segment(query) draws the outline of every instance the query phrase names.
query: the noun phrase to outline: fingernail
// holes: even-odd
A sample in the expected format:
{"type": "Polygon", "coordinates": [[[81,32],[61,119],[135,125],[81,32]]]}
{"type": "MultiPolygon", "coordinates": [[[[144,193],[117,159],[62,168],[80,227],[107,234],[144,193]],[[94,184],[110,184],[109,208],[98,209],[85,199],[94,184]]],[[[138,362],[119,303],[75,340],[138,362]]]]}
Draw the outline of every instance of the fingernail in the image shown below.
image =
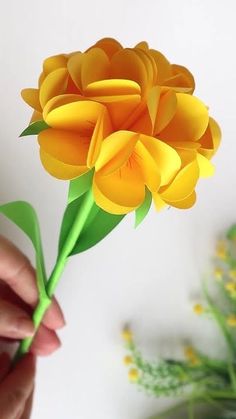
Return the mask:
{"type": "Polygon", "coordinates": [[[19,333],[27,337],[33,336],[35,332],[34,326],[32,320],[31,320],[27,318],[23,317],[17,319],[16,323],[11,325],[11,330],[17,334],[19,334],[19,333]]]}

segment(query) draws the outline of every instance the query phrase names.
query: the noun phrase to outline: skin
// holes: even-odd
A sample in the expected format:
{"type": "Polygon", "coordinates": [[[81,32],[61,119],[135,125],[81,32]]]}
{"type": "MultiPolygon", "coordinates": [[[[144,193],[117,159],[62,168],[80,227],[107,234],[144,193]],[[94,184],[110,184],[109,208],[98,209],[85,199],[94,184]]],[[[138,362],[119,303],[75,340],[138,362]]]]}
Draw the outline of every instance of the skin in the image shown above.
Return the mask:
{"type": "MultiPolygon", "coordinates": [[[[10,340],[14,342],[31,335],[34,334],[34,327],[30,315],[38,300],[38,295],[35,277],[35,272],[28,259],[15,246],[2,236],[0,236],[0,354],[1,352],[1,341],[10,340]]],[[[36,357],[49,355],[59,348],[61,343],[55,331],[65,325],[65,321],[61,310],[56,300],[54,299],[44,318],[43,323],[38,332],[31,349],[31,353],[24,357],[16,366],[12,371],[11,366],[11,361],[9,355],[3,352],[0,356],[0,419],[29,419],[31,411],[36,369],[36,357]]]]}

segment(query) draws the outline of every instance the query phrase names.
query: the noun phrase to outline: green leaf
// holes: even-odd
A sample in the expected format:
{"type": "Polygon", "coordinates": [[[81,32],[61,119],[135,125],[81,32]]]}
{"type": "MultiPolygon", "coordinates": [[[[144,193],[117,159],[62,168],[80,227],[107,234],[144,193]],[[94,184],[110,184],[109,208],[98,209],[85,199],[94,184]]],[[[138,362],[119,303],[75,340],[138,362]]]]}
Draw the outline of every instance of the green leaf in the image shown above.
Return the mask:
{"type": "Polygon", "coordinates": [[[0,206],[0,212],[19,227],[28,237],[31,241],[34,247],[36,254],[37,279],[38,283],[39,291],[43,293],[45,288],[44,284],[46,283],[46,277],[44,261],[41,239],[40,230],[37,215],[33,207],[29,203],[22,201],[17,201],[9,203],[0,206]]]}
{"type": "Polygon", "coordinates": [[[236,238],[236,224],[232,225],[231,227],[227,232],[227,238],[230,240],[235,240],[236,238]]]}
{"type": "MultiPolygon", "coordinates": [[[[96,205],[95,201],[92,206],[91,210],[83,227],[76,243],[70,255],[71,256],[82,252],[94,246],[109,234],[121,221],[124,217],[124,215],[114,215],[106,212],[96,205]]],[[[74,221],[77,216],[82,209],[82,205],[84,198],[85,200],[86,193],[78,198],[72,201],[67,207],[65,211],[62,223],[59,241],[59,254],[73,226],[74,221]]]]}
{"type": "Polygon", "coordinates": [[[42,131],[51,127],[43,120],[39,120],[39,121],[34,122],[29,125],[20,135],[20,137],[32,135],[37,135],[42,131]]]}
{"type": "Polygon", "coordinates": [[[69,191],[68,196],[68,203],[70,203],[88,191],[91,186],[93,177],[93,174],[94,170],[90,170],[84,174],[70,181],[69,191]]]}
{"type": "Polygon", "coordinates": [[[148,213],[150,209],[152,201],[152,195],[150,191],[146,188],[146,195],[144,200],[142,204],[135,212],[135,227],[137,227],[144,219],[148,213]]]}

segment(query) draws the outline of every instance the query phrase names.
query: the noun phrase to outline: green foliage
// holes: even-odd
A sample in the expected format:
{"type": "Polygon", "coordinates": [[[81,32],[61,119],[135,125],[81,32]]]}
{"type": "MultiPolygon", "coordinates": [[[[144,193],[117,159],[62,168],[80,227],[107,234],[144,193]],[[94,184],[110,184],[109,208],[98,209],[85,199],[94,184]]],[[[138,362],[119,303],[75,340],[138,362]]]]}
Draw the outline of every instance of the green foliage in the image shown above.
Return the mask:
{"type": "Polygon", "coordinates": [[[31,241],[34,247],[36,256],[37,277],[39,292],[44,294],[44,285],[46,282],[46,276],[44,262],[40,231],[37,215],[33,207],[29,203],[22,201],[16,201],[0,206],[0,212],[19,227],[28,237],[31,241]]]}
{"type": "Polygon", "coordinates": [[[37,135],[42,131],[51,127],[43,120],[39,120],[39,121],[34,122],[29,125],[20,135],[20,137],[28,136],[33,135],[37,135]]]}
{"type": "MultiPolygon", "coordinates": [[[[90,212],[85,222],[77,240],[69,256],[77,254],[89,249],[95,245],[108,235],[122,220],[124,217],[124,215],[114,215],[106,212],[99,207],[98,207],[94,201],[91,207],[90,212]]],[[[83,210],[83,203],[86,196],[87,192],[69,203],[64,214],[61,229],[59,241],[59,255],[76,219],[82,214],[83,210]]]]}
{"type": "Polygon", "coordinates": [[[148,394],[156,397],[165,396],[180,396],[186,399],[183,403],[153,417],[152,419],[171,418],[208,419],[236,419],[236,269],[236,224],[226,234],[226,238],[218,243],[216,251],[215,266],[215,283],[218,288],[220,298],[211,296],[205,283],[204,292],[205,305],[197,304],[194,308],[195,313],[212,319],[218,327],[226,348],[224,359],[215,359],[191,347],[185,348],[185,359],[165,359],[159,358],[153,361],[146,360],[136,346],[131,330],[127,338],[126,332],[126,348],[129,354],[128,359],[131,373],[130,379],[148,394]],[[200,409],[203,403],[207,409],[207,413],[200,409]]]}

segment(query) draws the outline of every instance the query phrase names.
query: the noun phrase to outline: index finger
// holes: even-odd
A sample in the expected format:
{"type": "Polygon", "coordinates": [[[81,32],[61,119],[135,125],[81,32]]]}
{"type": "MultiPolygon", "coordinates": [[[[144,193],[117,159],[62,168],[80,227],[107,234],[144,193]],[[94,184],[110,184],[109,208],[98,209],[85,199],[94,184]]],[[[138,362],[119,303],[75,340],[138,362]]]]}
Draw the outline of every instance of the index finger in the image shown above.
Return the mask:
{"type": "MultiPolygon", "coordinates": [[[[31,306],[36,306],[38,299],[38,292],[35,277],[35,271],[27,257],[12,243],[2,236],[0,236],[0,279],[1,279],[25,302],[31,306]]],[[[65,321],[63,315],[58,303],[53,299],[51,305],[44,318],[44,324],[50,328],[59,328],[65,325],[65,321]]]]}

